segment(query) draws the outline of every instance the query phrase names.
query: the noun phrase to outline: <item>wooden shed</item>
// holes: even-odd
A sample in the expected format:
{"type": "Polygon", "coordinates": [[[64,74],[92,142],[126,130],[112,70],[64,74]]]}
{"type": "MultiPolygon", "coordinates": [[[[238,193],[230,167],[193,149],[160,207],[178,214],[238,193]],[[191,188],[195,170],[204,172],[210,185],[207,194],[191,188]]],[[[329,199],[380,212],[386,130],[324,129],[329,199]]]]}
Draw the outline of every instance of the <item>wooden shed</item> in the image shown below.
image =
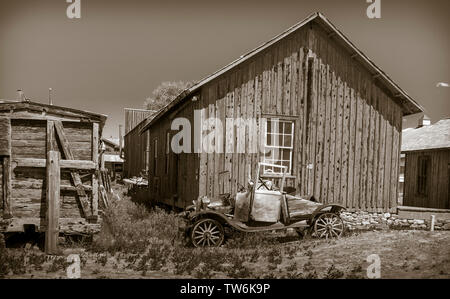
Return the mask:
{"type": "MultiPolygon", "coordinates": [[[[150,144],[149,195],[153,200],[181,208],[188,205],[199,196],[217,197],[223,193],[237,193],[238,184],[245,186],[249,176],[254,177],[258,160],[288,166],[287,185],[296,188],[301,195],[312,195],[319,201],[341,203],[351,210],[382,211],[395,211],[397,204],[397,190],[402,116],[421,112],[422,108],[357,48],[322,14],[315,13],[306,19],[187,89],[155,116],[141,131],[149,131],[150,144]],[[180,142],[190,142],[189,151],[176,154],[170,148],[172,138],[179,132],[170,130],[173,120],[180,118],[189,120],[192,139],[180,142]],[[213,131],[219,128],[209,118],[219,119],[223,130],[222,139],[215,140],[216,152],[206,153],[201,141],[213,131]],[[255,119],[253,130],[249,125],[228,125],[228,119],[255,119]],[[266,153],[250,151],[262,143],[266,153]],[[195,124],[195,116],[201,120],[195,124]]],[[[266,168],[263,174],[277,183],[280,175],[274,169],[266,168]]]]}
{"type": "MultiPolygon", "coordinates": [[[[124,162],[122,158],[121,147],[119,143],[118,145],[115,141],[106,138],[102,138],[102,152],[101,167],[103,166],[104,169],[107,170],[109,176],[112,181],[123,178],[123,166],[124,162]]],[[[120,139],[119,142],[120,144],[120,139]]]]}
{"type": "Polygon", "coordinates": [[[450,117],[439,121],[432,125],[427,125],[414,129],[407,130],[403,133],[402,152],[405,156],[404,192],[403,195],[403,206],[440,209],[450,209],[450,117]]]}
{"type": "Polygon", "coordinates": [[[98,186],[97,173],[99,166],[99,139],[107,116],[85,111],[28,101],[0,103],[0,166],[2,198],[0,206],[0,232],[19,232],[28,229],[45,232],[50,220],[52,226],[63,233],[91,233],[99,229],[98,218],[98,186]]]}
{"type": "Polygon", "coordinates": [[[124,178],[139,177],[143,174],[146,175],[148,171],[149,163],[148,165],[149,155],[149,147],[148,138],[149,132],[142,134],[140,132],[147,122],[147,118],[155,114],[156,111],[148,110],[125,108],[125,119],[124,154],[124,178]]]}

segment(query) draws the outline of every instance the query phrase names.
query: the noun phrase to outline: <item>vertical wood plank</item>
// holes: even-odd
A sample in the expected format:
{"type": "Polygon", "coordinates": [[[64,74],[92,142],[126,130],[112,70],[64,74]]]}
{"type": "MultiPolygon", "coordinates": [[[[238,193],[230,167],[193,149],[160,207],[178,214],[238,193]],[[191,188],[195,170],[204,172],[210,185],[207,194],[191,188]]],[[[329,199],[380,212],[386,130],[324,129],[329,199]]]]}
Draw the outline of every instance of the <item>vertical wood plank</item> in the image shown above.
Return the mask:
{"type": "Polygon", "coordinates": [[[369,211],[375,211],[372,200],[373,187],[374,165],[374,145],[376,129],[375,126],[375,111],[373,101],[372,94],[370,91],[369,119],[369,128],[368,151],[368,158],[367,181],[367,186],[366,205],[369,211]]]}
{"type": "Polygon", "coordinates": [[[57,254],[58,248],[59,224],[59,212],[60,206],[59,202],[60,194],[60,169],[59,165],[60,155],[58,151],[50,151],[47,153],[46,168],[46,197],[47,201],[46,208],[46,222],[45,245],[45,252],[48,254],[57,254]]]}
{"type": "Polygon", "coordinates": [[[302,151],[300,165],[301,171],[300,169],[301,176],[300,185],[301,194],[307,195],[307,171],[306,167],[307,161],[307,154],[308,150],[307,145],[308,123],[307,111],[308,109],[308,97],[309,93],[308,89],[309,83],[309,66],[308,51],[305,47],[302,52],[303,52],[302,71],[303,76],[302,85],[303,86],[302,99],[300,103],[300,114],[302,118],[302,122],[300,125],[302,126],[301,137],[302,151]]]}
{"type": "Polygon", "coordinates": [[[341,189],[340,182],[341,184],[342,162],[342,138],[343,132],[342,134],[343,102],[344,102],[343,97],[343,89],[344,85],[339,76],[337,85],[338,83],[336,110],[336,129],[335,152],[335,168],[334,189],[333,187],[334,195],[333,202],[340,203],[341,201],[341,197],[340,193],[341,189]]]}
{"type": "MultiPolygon", "coordinates": [[[[215,150],[210,148],[209,147],[208,156],[208,161],[207,165],[208,169],[208,191],[207,196],[211,198],[214,196],[214,190],[216,181],[215,178],[214,160],[215,150]]],[[[210,130],[210,134],[215,128],[215,124],[211,122],[215,117],[215,104],[211,103],[211,98],[209,98],[208,101],[209,105],[208,106],[208,129],[210,130]]],[[[210,88],[209,97],[213,96],[211,94],[211,90],[210,88]]],[[[211,142],[210,139],[209,142],[211,142]]]]}
{"type": "Polygon", "coordinates": [[[310,94],[311,96],[309,112],[309,162],[312,166],[312,168],[308,170],[308,194],[314,194],[314,183],[315,161],[316,139],[316,135],[317,131],[316,129],[317,123],[317,119],[318,97],[317,93],[318,83],[318,65],[319,63],[317,58],[314,58],[313,61],[311,70],[312,70],[311,86],[311,90],[310,94]]]}
{"type": "MultiPolygon", "coordinates": [[[[237,184],[240,183],[240,172],[242,171],[239,158],[240,154],[242,150],[242,139],[241,132],[240,123],[235,123],[234,129],[235,135],[234,133],[235,138],[236,150],[233,156],[233,176],[234,180],[233,181],[234,187],[237,191],[237,184]]],[[[241,90],[242,78],[241,71],[238,69],[235,84],[236,88],[234,90],[235,96],[235,100],[234,104],[235,108],[234,115],[236,120],[241,117],[241,90]]]]}
{"type": "Polygon", "coordinates": [[[342,165],[341,170],[342,168],[341,181],[341,201],[344,206],[347,207],[347,198],[348,194],[347,193],[348,179],[349,157],[349,142],[350,130],[349,126],[350,114],[350,92],[349,88],[345,82],[344,84],[344,90],[343,101],[344,99],[343,107],[344,111],[343,112],[343,120],[342,129],[343,133],[342,144],[342,165]]]}
{"type": "Polygon", "coordinates": [[[275,104],[275,110],[277,115],[279,115],[283,114],[283,73],[284,51],[284,44],[280,44],[280,45],[277,50],[277,58],[276,63],[277,61],[276,83],[276,96],[274,106],[275,104]]]}
{"type": "Polygon", "coordinates": [[[355,168],[356,136],[356,128],[357,108],[355,96],[355,92],[353,88],[349,89],[350,95],[350,109],[349,132],[349,157],[348,167],[347,202],[347,207],[352,210],[354,209],[354,202],[353,198],[354,194],[353,189],[354,191],[354,183],[355,173],[354,168],[355,168]]]}
{"type": "Polygon", "coordinates": [[[283,103],[282,101],[283,109],[283,114],[288,115],[290,114],[291,108],[291,55],[290,57],[291,40],[289,39],[285,41],[285,50],[283,51],[284,55],[283,78],[283,86],[282,84],[283,92],[283,103]]]}
{"type": "Polygon", "coordinates": [[[98,188],[99,190],[98,181],[98,170],[96,170],[92,175],[92,212],[93,216],[98,217],[98,188]]]}
{"type": "Polygon", "coordinates": [[[323,176],[322,181],[322,192],[321,196],[322,202],[328,202],[328,196],[329,174],[329,163],[330,149],[332,145],[330,141],[331,120],[330,119],[332,111],[331,110],[332,106],[331,93],[331,83],[332,85],[331,78],[332,78],[331,71],[329,65],[327,65],[326,70],[326,82],[325,99],[324,97],[325,105],[325,118],[324,141],[323,169],[322,172],[323,176]]]}
{"type": "MultiPolygon", "coordinates": [[[[97,123],[93,123],[92,132],[92,161],[97,165],[96,167],[98,168],[98,157],[99,153],[98,149],[99,143],[99,124],[97,123]]],[[[147,130],[146,134],[148,132],[147,130]]]]}
{"type": "Polygon", "coordinates": [[[205,153],[203,142],[205,135],[204,125],[206,121],[207,117],[207,109],[203,107],[200,106],[200,118],[201,126],[200,124],[201,132],[200,138],[199,171],[199,196],[206,196],[207,194],[208,187],[207,170],[207,165],[208,157],[206,151],[205,153]]]}
{"type": "Polygon", "coordinates": [[[386,132],[385,155],[385,163],[384,170],[385,168],[384,189],[383,202],[382,211],[389,211],[390,195],[391,187],[390,189],[391,179],[391,173],[392,151],[393,136],[392,115],[392,107],[393,103],[386,95],[384,98],[386,102],[386,109],[387,107],[386,115],[387,119],[386,120],[386,132]]]}
{"type": "Polygon", "coordinates": [[[362,131],[363,111],[363,106],[361,98],[359,92],[355,93],[356,106],[357,104],[356,113],[356,128],[355,151],[354,174],[354,185],[353,190],[354,194],[353,203],[354,208],[358,210],[361,209],[361,203],[360,199],[361,193],[361,150],[362,131]]]}
{"type": "Polygon", "coordinates": [[[377,211],[382,211],[383,205],[383,200],[385,184],[384,178],[385,180],[385,168],[384,170],[385,162],[385,155],[386,133],[386,121],[384,116],[386,109],[386,102],[381,91],[379,89],[378,94],[379,105],[380,117],[379,115],[380,121],[380,134],[379,145],[378,174],[378,190],[377,207],[377,211]]]}
{"type": "Polygon", "coordinates": [[[317,144],[316,151],[315,166],[314,193],[314,197],[320,202],[324,202],[321,198],[322,179],[323,162],[324,150],[324,133],[325,109],[326,75],[326,67],[321,61],[319,65],[318,86],[318,95],[317,97],[318,115],[316,132],[317,136],[316,143],[317,144]]]}
{"type": "Polygon", "coordinates": [[[331,108],[330,123],[330,148],[329,163],[328,167],[329,171],[328,179],[328,192],[327,203],[334,201],[334,190],[335,168],[335,162],[336,140],[336,127],[337,109],[338,87],[338,83],[337,78],[335,73],[333,71],[332,76],[331,104],[332,104],[331,108]]]}

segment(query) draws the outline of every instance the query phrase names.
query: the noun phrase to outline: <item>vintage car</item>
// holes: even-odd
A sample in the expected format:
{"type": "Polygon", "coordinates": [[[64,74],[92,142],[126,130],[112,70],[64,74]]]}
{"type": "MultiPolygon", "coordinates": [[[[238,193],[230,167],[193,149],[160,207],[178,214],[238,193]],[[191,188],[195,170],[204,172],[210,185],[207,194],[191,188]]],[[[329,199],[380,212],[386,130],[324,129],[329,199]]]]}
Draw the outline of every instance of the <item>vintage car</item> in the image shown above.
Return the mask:
{"type": "Polygon", "coordinates": [[[303,198],[290,195],[283,191],[287,167],[283,166],[264,163],[259,163],[256,175],[256,180],[249,180],[248,189],[237,193],[234,199],[225,196],[219,201],[212,201],[205,196],[194,201],[193,205],[186,208],[182,215],[186,221],[182,229],[195,247],[209,246],[214,247],[222,245],[225,237],[225,228],[230,228],[243,232],[256,232],[282,230],[293,228],[301,235],[310,230],[312,235],[321,238],[336,238],[341,236],[344,230],[344,224],[339,213],[346,208],[338,204],[320,204],[311,197],[303,198]],[[272,167],[278,167],[282,169],[281,182],[279,188],[274,187],[270,180],[265,180],[260,174],[261,166],[272,167]]]}

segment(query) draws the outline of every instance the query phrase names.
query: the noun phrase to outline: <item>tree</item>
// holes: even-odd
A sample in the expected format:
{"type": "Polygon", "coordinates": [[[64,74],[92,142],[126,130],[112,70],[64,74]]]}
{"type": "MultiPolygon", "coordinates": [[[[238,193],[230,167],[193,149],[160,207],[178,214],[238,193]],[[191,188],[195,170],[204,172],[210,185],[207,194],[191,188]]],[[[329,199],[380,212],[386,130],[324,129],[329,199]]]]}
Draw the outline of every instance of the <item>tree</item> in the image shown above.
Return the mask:
{"type": "Polygon", "coordinates": [[[192,86],[194,84],[191,82],[185,82],[181,81],[175,82],[170,82],[162,82],[157,88],[152,91],[152,96],[147,98],[144,103],[145,109],[150,110],[158,110],[162,108],[172,101],[182,92],[186,89],[192,86]]]}

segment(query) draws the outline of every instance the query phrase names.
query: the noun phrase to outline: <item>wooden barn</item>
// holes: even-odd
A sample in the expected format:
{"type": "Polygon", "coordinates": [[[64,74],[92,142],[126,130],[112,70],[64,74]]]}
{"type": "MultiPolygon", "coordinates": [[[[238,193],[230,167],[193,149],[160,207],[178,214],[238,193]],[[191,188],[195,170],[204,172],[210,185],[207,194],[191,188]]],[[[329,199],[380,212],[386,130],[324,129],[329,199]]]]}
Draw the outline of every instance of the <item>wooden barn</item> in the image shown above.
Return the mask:
{"type": "MultiPolygon", "coordinates": [[[[421,112],[422,108],[357,48],[322,14],[316,13],[187,89],[155,116],[141,131],[150,135],[149,195],[153,200],[181,208],[191,204],[192,200],[204,195],[214,199],[224,193],[236,194],[239,184],[246,186],[248,177],[254,177],[258,160],[288,166],[287,185],[296,188],[299,195],[314,195],[318,201],[340,203],[352,210],[379,211],[395,211],[397,206],[397,192],[402,116],[421,112]],[[179,143],[190,142],[190,151],[176,154],[170,148],[171,139],[180,131],[171,131],[172,120],[180,118],[189,120],[192,140],[184,140],[179,143]],[[223,126],[222,140],[215,140],[216,151],[207,154],[199,141],[221,126],[214,127],[209,118],[218,118],[223,126]],[[226,126],[226,119],[256,119],[256,130],[244,125],[226,126]],[[261,142],[267,154],[253,153],[250,149],[257,148],[261,142]],[[201,122],[194,123],[195,115],[201,122]]],[[[277,183],[280,175],[273,169],[264,169],[264,175],[277,183]]]]}
{"type": "Polygon", "coordinates": [[[403,134],[402,151],[405,155],[404,193],[403,196],[403,206],[439,209],[450,209],[450,117],[439,121],[434,124],[424,125],[415,129],[411,129],[405,130],[403,134]]]}
{"type": "Polygon", "coordinates": [[[0,232],[17,232],[29,230],[45,232],[50,225],[56,233],[90,233],[98,230],[98,197],[99,139],[107,116],[85,111],[28,101],[0,103],[0,166],[2,198],[0,202],[0,232]]]}
{"type": "Polygon", "coordinates": [[[143,175],[147,175],[149,154],[148,133],[140,134],[140,130],[144,127],[147,122],[147,118],[154,114],[157,111],[148,110],[125,108],[125,116],[124,157],[124,177],[126,178],[139,177],[143,175]]]}

